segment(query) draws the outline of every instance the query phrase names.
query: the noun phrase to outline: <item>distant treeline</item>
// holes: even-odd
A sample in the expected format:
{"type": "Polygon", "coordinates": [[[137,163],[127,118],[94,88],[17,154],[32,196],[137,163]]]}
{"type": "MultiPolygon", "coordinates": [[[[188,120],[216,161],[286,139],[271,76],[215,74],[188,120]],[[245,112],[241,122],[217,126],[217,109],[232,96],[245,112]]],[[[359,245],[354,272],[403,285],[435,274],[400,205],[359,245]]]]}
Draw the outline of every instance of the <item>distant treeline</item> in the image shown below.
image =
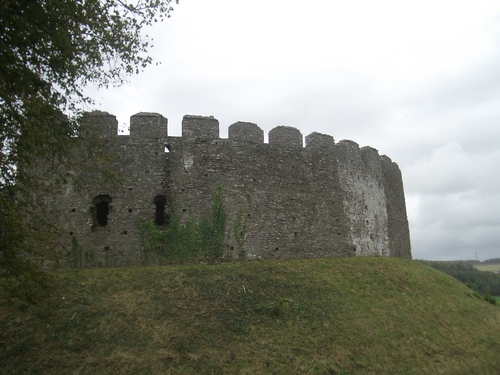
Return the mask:
{"type": "Polygon", "coordinates": [[[419,261],[445,273],[460,281],[474,290],[484,295],[500,296],[500,274],[489,272],[480,271],[474,268],[472,264],[460,261],[431,261],[419,260],[419,261]]]}
{"type": "Polygon", "coordinates": [[[484,261],[483,263],[486,264],[495,264],[500,263],[500,258],[492,258],[494,259],[489,259],[484,261]]]}

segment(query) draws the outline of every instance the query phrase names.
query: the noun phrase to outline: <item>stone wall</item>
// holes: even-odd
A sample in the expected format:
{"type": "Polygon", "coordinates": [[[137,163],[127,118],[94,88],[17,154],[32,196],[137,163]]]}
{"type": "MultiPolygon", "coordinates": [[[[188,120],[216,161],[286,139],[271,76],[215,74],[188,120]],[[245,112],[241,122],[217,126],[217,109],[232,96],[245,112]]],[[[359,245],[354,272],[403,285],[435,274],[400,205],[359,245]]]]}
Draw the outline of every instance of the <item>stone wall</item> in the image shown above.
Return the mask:
{"type": "Polygon", "coordinates": [[[214,191],[222,185],[224,202],[228,217],[226,233],[227,252],[237,257],[233,225],[241,209],[246,223],[245,251],[248,258],[335,257],[378,255],[412,258],[401,174],[397,165],[371,147],[360,148],[354,141],[342,141],[336,144],[331,136],[313,133],[306,137],[304,148],[302,134],[295,128],[280,126],[269,131],[269,143],[264,143],[263,131],[254,123],[238,122],[228,128],[228,139],[219,139],[219,123],[214,117],[184,116],[181,137],[168,137],[167,119],[158,114],[142,113],[132,116],[129,135],[117,135],[117,123],[115,117],[103,112],[89,114],[88,120],[105,140],[105,144],[115,159],[110,165],[120,181],[96,182],[90,177],[80,190],[69,183],[47,201],[54,216],[64,230],[64,241],[68,250],[68,265],[74,267],[118,266],[140,264],[141,254],[138,224],[145,220],[156,220],[160,226],[175,215],[181,218],[199,220],[202,214],[210,212],[214,191]]]}

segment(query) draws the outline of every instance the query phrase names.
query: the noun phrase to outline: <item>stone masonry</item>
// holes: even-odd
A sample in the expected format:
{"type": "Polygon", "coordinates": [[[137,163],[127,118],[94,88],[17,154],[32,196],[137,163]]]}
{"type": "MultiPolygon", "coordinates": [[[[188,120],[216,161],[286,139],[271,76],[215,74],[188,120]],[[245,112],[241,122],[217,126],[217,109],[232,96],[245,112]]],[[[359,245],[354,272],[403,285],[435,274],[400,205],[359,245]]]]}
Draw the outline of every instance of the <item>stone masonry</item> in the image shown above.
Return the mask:
{"type": "MultiPolygon", "coordinates": [[[[227,254],[237,257],[233,225],[241,209],[246,225],[244,248],[248,258],[306,258],[362,256],[391,256],[411,258],[410,238],[401,173],[397,164],[370,147],[360,147],[355,142],[344,140],[337,143],[328,135],[313,133],[305,137],[305,148],[300,130],[280,125],[269,132],[269,143],[264,143],[264,132],[254,123],[238,122],[228,128],[228,139],[219,138],[219,121],[212,117],[188,116],[183,117],[181,137],[168,136],[167,118],[155,113],[138,113],[130,118],[130,135],[117,135],[118,126],[115,116],[102,112],[92,112],[87,119],[105,141],[105,145],[116,158],[112,167],[120,182],[111,184],[88,178],[83,188],[76,189],[70,182],[46,201],[63,231],[63,240],[69,253],[79,250],[70,267],[106,267],[141,264],[139,222],[152,219],[161,227],[176,214],[182,220],[190,219],[199,220],[203,213],[209,213],[216,188],[222,185],[224,206],[228,216],[226,232],[227,254]]],[[[68,170],[68,176],[76,172],[68,170]]]]}

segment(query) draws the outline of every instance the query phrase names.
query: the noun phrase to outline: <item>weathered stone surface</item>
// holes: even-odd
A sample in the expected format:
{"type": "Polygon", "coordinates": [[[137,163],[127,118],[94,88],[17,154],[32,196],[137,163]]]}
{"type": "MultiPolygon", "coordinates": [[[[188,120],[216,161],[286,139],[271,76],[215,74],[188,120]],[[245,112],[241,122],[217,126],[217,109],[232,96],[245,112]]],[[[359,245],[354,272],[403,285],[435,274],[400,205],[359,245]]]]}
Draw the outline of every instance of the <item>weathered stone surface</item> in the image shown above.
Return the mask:
{"type": "Polygon", "coordinates": [[[199,218],[210,211],[214,191],[220,184],[223,188],[224,204],[228,215],[226,238],[228,252],[237,256],[233,225],[241,208],[246,222],[245,252],[249,258],[333,257],[380,255],[411,258],[410,240],[401,174],[397,165],[371,147],[361,148],[353,141],[341,141],[336,145],[332,136],[316,133],[307,136],[304,148],[301,132],[294,128],[281,126],[269,131],[269,144],[263,143],[263,132],[256,124],[239,122],[229,127],[229,139],[219,139],[219,123],[214,117],[184,116],[182,137],[169,137],[167,131],[167,119],[155,113],[140,113],[131,117],[131,135],[117,135],[115,117],[103,112],[89,117],[106,141],[106,145],[118,158],[111,167],[120,178],[119,184],[88,180],[84,189],[76,189],[69,183],[60,193],[46,199],[54,216],[65,230],[64,239],[69,250],[68,266],[81,267],[122,266],[140,264],[141,256],[138,222],[154,219],[160,224],[177,214],[182,220],[199,218]]]}

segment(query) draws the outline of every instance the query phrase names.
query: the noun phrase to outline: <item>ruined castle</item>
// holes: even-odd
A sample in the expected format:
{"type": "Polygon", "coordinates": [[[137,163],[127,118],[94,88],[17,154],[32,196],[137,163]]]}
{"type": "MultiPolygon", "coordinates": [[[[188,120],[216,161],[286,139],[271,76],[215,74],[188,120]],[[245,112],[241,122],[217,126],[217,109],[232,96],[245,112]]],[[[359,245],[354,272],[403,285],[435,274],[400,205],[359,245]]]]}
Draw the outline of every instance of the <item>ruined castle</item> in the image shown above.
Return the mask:
{"type": "Polygon", "coordinates": [[[248,258],[285,258],[340,257],[375,255],[411,258],[410,238],[401,173],[396,163],[386,156],[380,156],[375,148],[360,147],[353,141],[344,140],[337,143],[328,135],[313,133],[305,137],[305,147],[300,130],[286,126],[279,126],[269,131],[267,144],[262,130],[254,123],[238,122],[228,127],[228,139],[219,138],[219,121],[213,117],[185,116],[182,122],[182,137],[168,136],[167,118],[155,113],[138,113],[130,118],[130,135],[119,135],[116,117],[104,112],[95,112],[88,115],[88,120],[104,141],[104,145],[118,157],[113,169],[120,180],[119,184],[108,184],[87,179],[84,189],[77,189],[69,183],[47,201],[53,215],[58,221],[69,249],[77,242],[80,253],[77,266],[94,267],[136,265],[141,263],[140,221],[152,220],[160,227],[168,224],[168,220],[175,215],[182,220],[199,220],[202,214],[210,211],[214,192],[219,185],[223,190],[223,203],[227,213],[226,244],[228,256],[237,257],[233,224],[241,210],[245,223],[245,253],[248,258]]]}

